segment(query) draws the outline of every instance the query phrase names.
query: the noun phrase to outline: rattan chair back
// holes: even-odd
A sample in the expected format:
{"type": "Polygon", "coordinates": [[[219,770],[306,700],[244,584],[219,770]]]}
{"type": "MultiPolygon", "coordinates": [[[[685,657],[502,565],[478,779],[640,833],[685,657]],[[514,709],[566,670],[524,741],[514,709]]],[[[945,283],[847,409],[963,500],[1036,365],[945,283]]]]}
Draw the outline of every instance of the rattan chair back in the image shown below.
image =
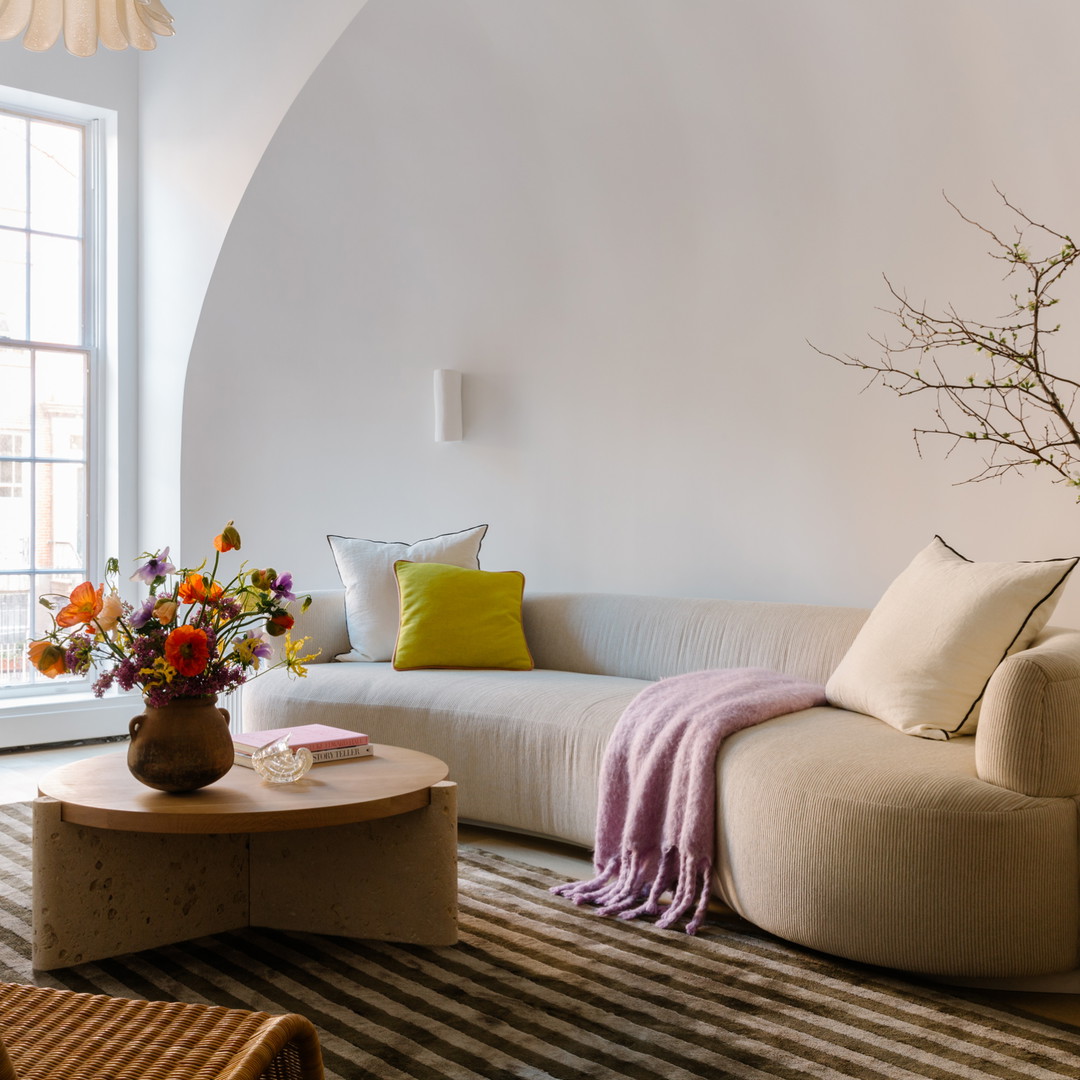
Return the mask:
{"type": "Polygon", "coordinates": [[[323,1080],[324,1073],[317,1033],[309,1020],[296,1014],[277,1015],[191,1003],[140,1001],[0,982],[0,1080],[71,1080],[92,1077],[97,1080],[323,1080]]]}

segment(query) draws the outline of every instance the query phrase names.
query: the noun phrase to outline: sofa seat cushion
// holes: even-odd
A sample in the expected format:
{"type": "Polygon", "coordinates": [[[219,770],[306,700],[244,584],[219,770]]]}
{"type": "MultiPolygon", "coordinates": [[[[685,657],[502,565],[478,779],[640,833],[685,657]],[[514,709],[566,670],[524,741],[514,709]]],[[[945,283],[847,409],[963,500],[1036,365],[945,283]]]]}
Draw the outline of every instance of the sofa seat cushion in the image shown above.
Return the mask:
{"type": "Polygon", "coordinates": [[[713,889],[750,921],[786,939],[862,961],[939,974],[996,975],[1065,970],[1075,965],[1080,917],[1075,876],[1077,803],[1072,799],[1034,798],[977,779],[974,738],[939,742],[913,738],[863,715],[822,707],[783,717],[729,737],[718,756],[718,859],[713,889]]]}
{"type": "Polygon", "coordinates": [[[305,723],[322,723],[367,733],[371,740],[423,751],[445,760],[458,787],[459,817],[592,846],[597,808],[597,785],[603,753],[611,731],[626,705],[648,683],[640,680],[560,671],[437,670],[395,671],[389,663],[349,664],[311,664],[306,679],[288,679],[283,671],[270,672],[244,687],[245,726],[263,730],[305,723]]]}

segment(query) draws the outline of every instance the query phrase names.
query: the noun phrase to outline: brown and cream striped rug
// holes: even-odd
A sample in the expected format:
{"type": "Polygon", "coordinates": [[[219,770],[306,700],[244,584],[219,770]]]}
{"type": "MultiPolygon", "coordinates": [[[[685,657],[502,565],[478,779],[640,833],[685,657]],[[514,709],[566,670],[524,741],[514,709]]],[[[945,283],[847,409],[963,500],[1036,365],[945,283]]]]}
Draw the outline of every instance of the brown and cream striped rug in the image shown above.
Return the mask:
{"type": "Polygon", "coordinates": [[[643,924],[601,919],[547,893],[555,876],[496,856],[464,850],[461,865],[461,942],[457,947],[434,949],[254,930],[228,934],[35,977],[29,962],[30,813],[27,804],[0,806],[0,979],[152,999],[177,999],[308,1015],[319,1028],[330,1078],[454,1080],[620,1078],[678,1080],[734,1078],[839,1078],[1073,1080],[1080,1076],[1080,1033],[791,947],[739,922],[707,925],[696,939],[643,924]]]}

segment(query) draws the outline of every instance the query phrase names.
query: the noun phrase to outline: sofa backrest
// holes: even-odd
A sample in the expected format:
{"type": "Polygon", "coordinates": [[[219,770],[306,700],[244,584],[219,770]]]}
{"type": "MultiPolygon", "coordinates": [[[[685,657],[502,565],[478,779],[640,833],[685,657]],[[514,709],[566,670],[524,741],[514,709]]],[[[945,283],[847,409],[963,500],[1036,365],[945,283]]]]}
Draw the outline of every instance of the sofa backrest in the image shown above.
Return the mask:
{"type": "MultiPolygon", "coordinates": [[[[312,604],[306,612],[293,611],[296,621],[292,634],[294,639],[304,636],[308,637],[310,647],[320,650],[315,662],[322,663],[333,661],[337,655],[349,652],[350,647],[344,601],[345,593],[343,588],[311,591],[312,604]]],[[[271,641],[274,654],[272,662],[278,662],[285,638],[276,638],[271,641]]]]}
{"type": "Polygon", "coordinates": [[[524,606],[525,633],[537,667],[652,680],[696,670],[719,667],[762,667],[824,683],[842,658],[869,613],[862,609],[778,603],[578,593],[526,595],[524,606]]]}
{"type": "MultiPolygon", "coordinates": [[[[524,604],[525,633],[538,667],[651,680],[713,667],[765,667],[825,684],[869,614],[862,609],[776,603],[576,593],[527,595],[524,604]]],[[[978,778],[1033,797],[1080,796],[1080,631],[1047,627],[1031,648],[1001,663],[986,688],[976,740],[976,765],[978,778]]],[[[310,635],[312,645],[323,649],[317,662],[326,662],[349,649],[342,588],[313,592],[311,609],[298,617],[293,636],[310,635]]]]}

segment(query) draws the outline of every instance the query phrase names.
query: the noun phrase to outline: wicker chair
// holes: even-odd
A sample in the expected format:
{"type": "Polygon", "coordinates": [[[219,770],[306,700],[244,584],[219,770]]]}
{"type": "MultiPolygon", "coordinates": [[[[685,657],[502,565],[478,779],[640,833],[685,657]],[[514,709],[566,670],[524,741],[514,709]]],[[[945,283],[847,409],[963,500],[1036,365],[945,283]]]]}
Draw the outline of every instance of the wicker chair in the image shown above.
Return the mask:
{"type": "Polygon", "coordinates": [[[260,1080],[323,1080],[324,1074],[317,1034],[310,1021],[296,1014],[277,1015],[196,1004],[149,1002],[0,982],[0,1080],[260,1080]]]}

